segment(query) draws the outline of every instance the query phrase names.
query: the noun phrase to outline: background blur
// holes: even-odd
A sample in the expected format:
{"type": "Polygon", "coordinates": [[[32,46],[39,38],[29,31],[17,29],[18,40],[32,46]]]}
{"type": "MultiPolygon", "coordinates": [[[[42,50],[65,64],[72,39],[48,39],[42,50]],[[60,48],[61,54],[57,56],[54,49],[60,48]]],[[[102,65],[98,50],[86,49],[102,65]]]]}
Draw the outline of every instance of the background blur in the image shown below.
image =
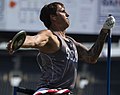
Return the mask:
{"type": "MultiPolygon", "coordinates": [[[[21,49],[12,55],[9,55],[6,49],[6,45],[9,40],[19,31],[21,30],[25,30],[28,34],[32,35],[36,34],[39,30],[45,29],[42,22],[39,19],[39,13],[41,8],[46,4],[53,1],[59,1],[65,4],[66,9],[70,15],[70,20],[71,24],[67,31],[67,34],[72,37],[77,41],[81,42],[89,48],[92,46],[92,45],[96,40],[103,23],[108,15],[108,14],[112,14],[116,19],[116,24],[113,30],[112,29],[112,33],[111,66],[111,95],[119,95],[120,91],[120,74],[119,76],[120,68],[120,14],[120,0],[0,0],[0,95],[13,95],[13,86],[20,86],[32,89],[35,89],[38,83],[39,79],[40,70],[37,63],[36,58],[38,51],[36,50],[31,49],[25,50],[27,49],[21,49]]],[[[75,95],[106,95],[107,93],[107,48],[108,50],[107,43],[107,38],[103,49],[103,50],[97,63],[97,64],[90,65],[86,63],[80,62],[79,61],[78,76],[76,84],[75,95]]],[[[20,95],[24,95],[22,94],[17,94],[20,95]]]]}

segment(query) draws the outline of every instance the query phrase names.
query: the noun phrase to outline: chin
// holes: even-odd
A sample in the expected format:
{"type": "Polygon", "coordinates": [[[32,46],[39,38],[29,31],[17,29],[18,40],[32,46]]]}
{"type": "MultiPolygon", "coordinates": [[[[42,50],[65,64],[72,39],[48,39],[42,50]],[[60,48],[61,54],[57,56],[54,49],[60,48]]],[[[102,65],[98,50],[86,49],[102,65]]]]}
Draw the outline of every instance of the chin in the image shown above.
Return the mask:
{"type": "Polygon", "coordinates": [[[64,25],[64,29],[68,28],[69,26],[69,24],[65,24],[67,25],[64,25]]]}
{"type": "Polygon", "coordinates": [[[68,23],[67,21],[64,25],[64,29],[68,28],[70,25],[69,21],[68,23]]]}
{"type": "Polygon", "coordinates": [[[70,25],[68,22],[66,26],[68,28],[70,25]]]}

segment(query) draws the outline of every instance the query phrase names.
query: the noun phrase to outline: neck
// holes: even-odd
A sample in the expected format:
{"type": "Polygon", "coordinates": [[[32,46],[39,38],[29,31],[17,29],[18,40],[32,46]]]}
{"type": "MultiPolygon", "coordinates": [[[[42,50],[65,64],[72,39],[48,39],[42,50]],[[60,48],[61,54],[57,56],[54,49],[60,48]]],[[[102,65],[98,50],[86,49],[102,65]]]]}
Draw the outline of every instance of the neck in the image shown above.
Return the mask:
{"type": "Polygon", "coordinates": [[[65,37],[65,35],[66,31],[64,29],[64,31],[51,28],[50,29],[51,31],[63,37],[65,37]]]}
{"type": "Polygon", "coordinates": [[[65,37],[65,32],[61,31],[55,33],[57,33],[57,34],[63,37],[65,37]]]}
{"type": "Polygon", "coordinates": [[[66,31],[58,31],[60,30],[57,31],[51,28],[50,30],[56,34],[62,37],[64,40],[69,41],[66,37],[66,33],[65,35],[66,31]]]}
{"type": "Polygon", "coordinates": [[[54,23],[52,25],[51,23],[50,30],[55,31],[61,32],[65,32],[66,28],[65,28],[61,25],[54,23]]]}

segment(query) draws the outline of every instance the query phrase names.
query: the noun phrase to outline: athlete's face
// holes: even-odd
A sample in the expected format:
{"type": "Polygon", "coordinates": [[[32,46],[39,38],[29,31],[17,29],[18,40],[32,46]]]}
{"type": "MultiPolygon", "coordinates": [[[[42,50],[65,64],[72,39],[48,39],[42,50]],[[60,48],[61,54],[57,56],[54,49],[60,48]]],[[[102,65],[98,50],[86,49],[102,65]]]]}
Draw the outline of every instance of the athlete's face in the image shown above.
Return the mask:
{"type": "Polygon", "coordinates": [[[66,9],[60,5],[57,6],[56,18],[56,22],[61,28],[65,28],[66,29],[69,25],[70,24],[69,21],[68,17],[69,17],[68,13],[64,10],[66,9]]]}

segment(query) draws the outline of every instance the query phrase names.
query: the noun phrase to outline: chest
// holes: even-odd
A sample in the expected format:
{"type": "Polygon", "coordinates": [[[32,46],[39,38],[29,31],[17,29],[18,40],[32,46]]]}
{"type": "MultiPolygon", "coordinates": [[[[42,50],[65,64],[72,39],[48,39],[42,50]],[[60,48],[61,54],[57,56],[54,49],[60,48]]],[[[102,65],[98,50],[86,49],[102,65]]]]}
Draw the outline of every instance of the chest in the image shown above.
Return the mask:
{"type": "Polygon", "coordinates": [[[67,41],[63,42],[63,46],[65,46],[66,57],[69,61],[70,60],[74,62],[77,62],[78,60],[78,56],[76,47],[73,42],[69,40],[70,41],[67,41]]]}

